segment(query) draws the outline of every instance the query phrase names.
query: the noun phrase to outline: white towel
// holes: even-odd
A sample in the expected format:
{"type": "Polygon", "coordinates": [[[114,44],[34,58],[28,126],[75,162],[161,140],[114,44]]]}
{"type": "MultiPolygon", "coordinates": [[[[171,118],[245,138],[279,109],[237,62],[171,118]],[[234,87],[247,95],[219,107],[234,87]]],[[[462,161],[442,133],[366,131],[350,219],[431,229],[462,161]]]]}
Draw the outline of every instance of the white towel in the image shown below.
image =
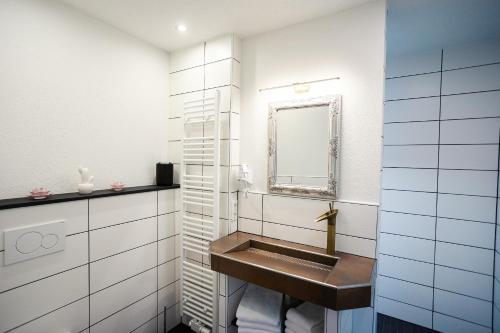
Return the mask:
{"type": "Polygon", "coordinates": [[[239,328],[238,326],[238,333],[271,333],[270,331],[257,329],[255,328],[239,328]]]}
{"type": "Polygon", "coordinates": [[[275,327],[281,325],[282,294],[275,291],[259,287],[249,283],[241,300],[237,310],[236,317],[241,320],[246,322],[253,323],[263,324],[275,327]]]}
{"type": "Polygon", "coordinates": [[[285,320],[285,328],[292,332],[289,333],[322,333],[324,330],[324,321],[321,322],[314,326],[309,330],[304,329],[304,328],[299,326],[295,323],[289,320],[285,320]]]}
{"type": "Polygon", "coordinates": [[[279,333],[281,332],[281,324],[274,326],[263,324],[252,322],[245,321],[240,319],[238,319],[236,323],[239,329],[246,329],[244,330],[251,329],[256,329],[266,331],[266,332],[279,333]]]}
{"type": "Polygon", "coordinates": [[[286,319],[290,320],[292,322],[297,326],[310,333],[313,327],[324,321],[324,308],[320,306],[308,302],[304,302],[304,303],[295,308],[289,309],[286,315],[286,319]]]}

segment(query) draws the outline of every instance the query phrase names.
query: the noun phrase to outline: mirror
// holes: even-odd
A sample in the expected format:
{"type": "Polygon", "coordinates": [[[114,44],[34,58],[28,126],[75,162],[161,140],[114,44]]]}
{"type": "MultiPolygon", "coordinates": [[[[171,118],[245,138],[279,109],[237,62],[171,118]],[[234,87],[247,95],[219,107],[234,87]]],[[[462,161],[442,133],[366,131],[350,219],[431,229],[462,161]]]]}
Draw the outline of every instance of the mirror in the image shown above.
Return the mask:
{"type": "Polygon", "coordinates": [[[310,196],[335,198],[337,189],[339,144],[339,137],[341,100],[340,95],[300,100],[293,100],[269,104],[269,155],[268,178],[268,189],[270,193],[281,193],[310,196]]]}

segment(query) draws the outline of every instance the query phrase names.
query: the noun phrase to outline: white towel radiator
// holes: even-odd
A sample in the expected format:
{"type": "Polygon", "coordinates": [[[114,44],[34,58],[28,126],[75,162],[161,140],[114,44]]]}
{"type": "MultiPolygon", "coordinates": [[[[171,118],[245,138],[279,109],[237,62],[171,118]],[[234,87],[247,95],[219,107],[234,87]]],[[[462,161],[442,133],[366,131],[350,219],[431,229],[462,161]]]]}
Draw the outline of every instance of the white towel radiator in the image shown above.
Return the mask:
{"type": "Polygon", "coordinates": [[[182,143],[181,181],[182,205],[182,248],[181,269],[182,273],[181,292],[181,313],[184,319],[192,319],[191,325],[198,326],[202,324],[213,332],[217,332],[218,312],[218,283],[217,273],[210,270],[207,260],[209,256],[209,242],[219,238],[219,194],[220,152],[220,126],[219,117],[220,93],[218,89],[213,96],[184,102],[184,133],[182,143]],[[211,175],[204,175],[203,170],[206,165],[213,165],[211,175]],[[194,174],[193,170],[201,166],[201,174],[194,174]],[[201,258],[202,263],[192,259],[194,257],[201,258]]]}

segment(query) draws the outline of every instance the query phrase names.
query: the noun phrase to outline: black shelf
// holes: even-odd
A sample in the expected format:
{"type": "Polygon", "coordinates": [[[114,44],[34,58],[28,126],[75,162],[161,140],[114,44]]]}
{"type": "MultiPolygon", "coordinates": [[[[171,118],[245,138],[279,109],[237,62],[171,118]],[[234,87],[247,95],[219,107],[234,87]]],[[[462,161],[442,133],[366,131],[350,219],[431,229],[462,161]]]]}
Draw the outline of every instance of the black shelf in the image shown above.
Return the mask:
{"type": "Polygon", "coordinates": [[[64,202],[82,200],[106,197],[123,195],[147,192],[165,190],[180,188],[180,185],[176,184],[169,186],[161,186],[153,185],[130,187],[125,188],[121,191],[105,190],[97,190],[90,194],[80,194],[76,192],[57,194],[52,195],[45,199],[41,199],[37,200],[27,197],[16,198],[0,200],[0,210],[16,208],[33,206],[64,202]]]}

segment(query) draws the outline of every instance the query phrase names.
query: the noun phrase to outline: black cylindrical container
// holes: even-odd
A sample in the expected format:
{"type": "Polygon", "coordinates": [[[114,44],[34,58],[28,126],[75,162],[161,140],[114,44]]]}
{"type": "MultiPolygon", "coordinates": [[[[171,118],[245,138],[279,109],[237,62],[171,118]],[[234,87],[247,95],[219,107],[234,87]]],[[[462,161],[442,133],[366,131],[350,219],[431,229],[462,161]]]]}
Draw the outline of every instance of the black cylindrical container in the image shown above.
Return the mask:
{"type": "Polygon", "coordinates": [[[157,185],[170,186],[173,184],[173,164],[171,163],[157,163],[156,166],[156,183],[157,185]]]}

